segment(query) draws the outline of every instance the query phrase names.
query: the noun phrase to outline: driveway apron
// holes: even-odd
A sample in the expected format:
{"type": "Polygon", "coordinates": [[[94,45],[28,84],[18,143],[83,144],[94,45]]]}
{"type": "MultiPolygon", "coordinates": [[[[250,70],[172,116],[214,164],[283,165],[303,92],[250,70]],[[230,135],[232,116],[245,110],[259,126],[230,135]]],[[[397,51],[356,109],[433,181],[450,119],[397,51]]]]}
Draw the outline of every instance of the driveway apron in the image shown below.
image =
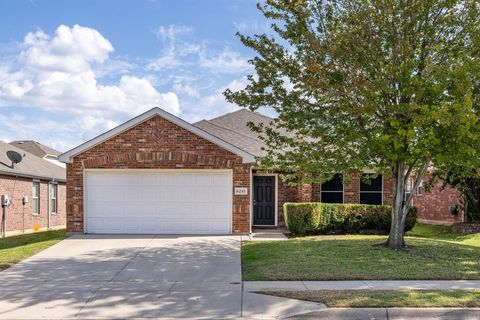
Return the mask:
{"type": "Polygon", "coordinates": [[[240,237],[234,236],[149,236],[75,235],[0,273],[0,319],[14,319],[116,318],[232,318],[241,316],[242,291],[240,251],[240,237]]]}

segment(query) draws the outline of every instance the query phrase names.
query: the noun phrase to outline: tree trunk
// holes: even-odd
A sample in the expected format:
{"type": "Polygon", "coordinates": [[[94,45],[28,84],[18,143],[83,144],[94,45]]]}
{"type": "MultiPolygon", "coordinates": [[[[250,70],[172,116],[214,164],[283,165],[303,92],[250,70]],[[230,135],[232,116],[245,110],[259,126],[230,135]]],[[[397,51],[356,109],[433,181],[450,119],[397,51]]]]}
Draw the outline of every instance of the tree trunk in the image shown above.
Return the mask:
{"type": "Polygon", "coordinates": [[[390,249],[399,250],[405,247],[404,235],[405,231],[405,223],[408,212],[409,211],[413,196],[427,172],[431,159],[426,159],[423,163],[419,171],[415,175],[415,182],[410,193],[409,197],[405,200],[405,186],[412,172],[413,166],[406,170],[406,164],[402,161],[397,161],[392,171],[393,173],[393,200],[391,218],[391,227],[387,244],[390,249]]]}
{"type": "Polygon", "coordinates": [[[405,248],[404,235],[405,221],[405,217],[404,212],[406,211],[404,207],[405,205],[405,171],[406,173],[405,163],[402,161],[397,161],[393,169],[393,200],[391,218],[391,225],[387,246],[391,249],[397,250],[405,248]]]}

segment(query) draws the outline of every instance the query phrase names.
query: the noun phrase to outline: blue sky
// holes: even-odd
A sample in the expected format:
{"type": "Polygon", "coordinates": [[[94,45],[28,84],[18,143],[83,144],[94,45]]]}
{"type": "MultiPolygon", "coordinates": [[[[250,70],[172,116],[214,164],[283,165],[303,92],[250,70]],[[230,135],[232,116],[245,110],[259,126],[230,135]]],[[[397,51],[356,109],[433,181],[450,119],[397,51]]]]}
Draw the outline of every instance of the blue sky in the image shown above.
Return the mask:
{"type": "Polygon", "coordinates": [[[252,73],[252,68],[247,62],[255,53],[243,46],[235,35],[237,31],[247,34],[267,32],[269,23],[256,8],[256,1],[244,0],[161,0],[139,1],[135,0],[96,1],[84,0],[80,1],[0,0],[0,140],[33,139],[64,151],[154,106],[159,106],[189,121],[212,118],[238,108],[225,102],[221,92],[226,88],[241,89],[245,84],[245,76],[252,73]]]}

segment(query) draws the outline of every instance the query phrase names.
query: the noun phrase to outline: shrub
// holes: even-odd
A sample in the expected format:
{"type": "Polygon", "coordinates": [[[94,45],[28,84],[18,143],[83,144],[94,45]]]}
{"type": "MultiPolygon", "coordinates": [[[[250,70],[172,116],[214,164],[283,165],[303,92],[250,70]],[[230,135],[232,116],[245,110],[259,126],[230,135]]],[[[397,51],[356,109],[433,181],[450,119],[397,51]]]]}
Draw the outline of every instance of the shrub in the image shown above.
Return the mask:
{"type": "MultiPolygon", "coordinates": [[[[286,224],[290,232],[296,235],[335,233],[363,233],[367,232],[376,233],[386,233],[390,230],[392,206],[378,205],[342,204],[332,204],[314,202],[310,203],[284,203],[284,212],[286,224]]],[[[417,212],[417,208],[411,208],[406,220],[405,227],[405,231],[411,230],[416,222],[417,212]]]]}

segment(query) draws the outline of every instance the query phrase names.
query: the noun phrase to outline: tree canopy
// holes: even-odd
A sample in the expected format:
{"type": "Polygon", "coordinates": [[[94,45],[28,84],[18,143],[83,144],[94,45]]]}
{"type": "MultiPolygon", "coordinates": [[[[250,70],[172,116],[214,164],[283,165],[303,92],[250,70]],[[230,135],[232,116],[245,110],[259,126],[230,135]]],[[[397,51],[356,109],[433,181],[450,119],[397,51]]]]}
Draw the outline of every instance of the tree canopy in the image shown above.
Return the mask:
{"type": "MultiPolygon", "coordinates": [[[[279,115],[270,126],[254,126],[266,144],[267,155],[260,160],[263,166],[292,172],[286,177],[295,180],[300,178],[321,182],[339,172],[372,168],[393,174],[394,204],[393,213],[401,223],[410,203],[404,197],[405,181],[415,176],[417,185],[430,168],[448,168],[450,164],[461,164],[466,168],[473,168],[479,165],[480,137],[479,113],[480,104],[480,2],[472,0],[269,0],[257,6],[271,23],[271,34],[239,35],[244,45],[253,49],[257,55],[251,60],[256,72],[248,77],[248,84],[242,91],[225,90],[227,101],[255,110],[261,107],[272,107],[279,115]]],[[[401,247],[399,239],[394,247],[401,247]]]]}

